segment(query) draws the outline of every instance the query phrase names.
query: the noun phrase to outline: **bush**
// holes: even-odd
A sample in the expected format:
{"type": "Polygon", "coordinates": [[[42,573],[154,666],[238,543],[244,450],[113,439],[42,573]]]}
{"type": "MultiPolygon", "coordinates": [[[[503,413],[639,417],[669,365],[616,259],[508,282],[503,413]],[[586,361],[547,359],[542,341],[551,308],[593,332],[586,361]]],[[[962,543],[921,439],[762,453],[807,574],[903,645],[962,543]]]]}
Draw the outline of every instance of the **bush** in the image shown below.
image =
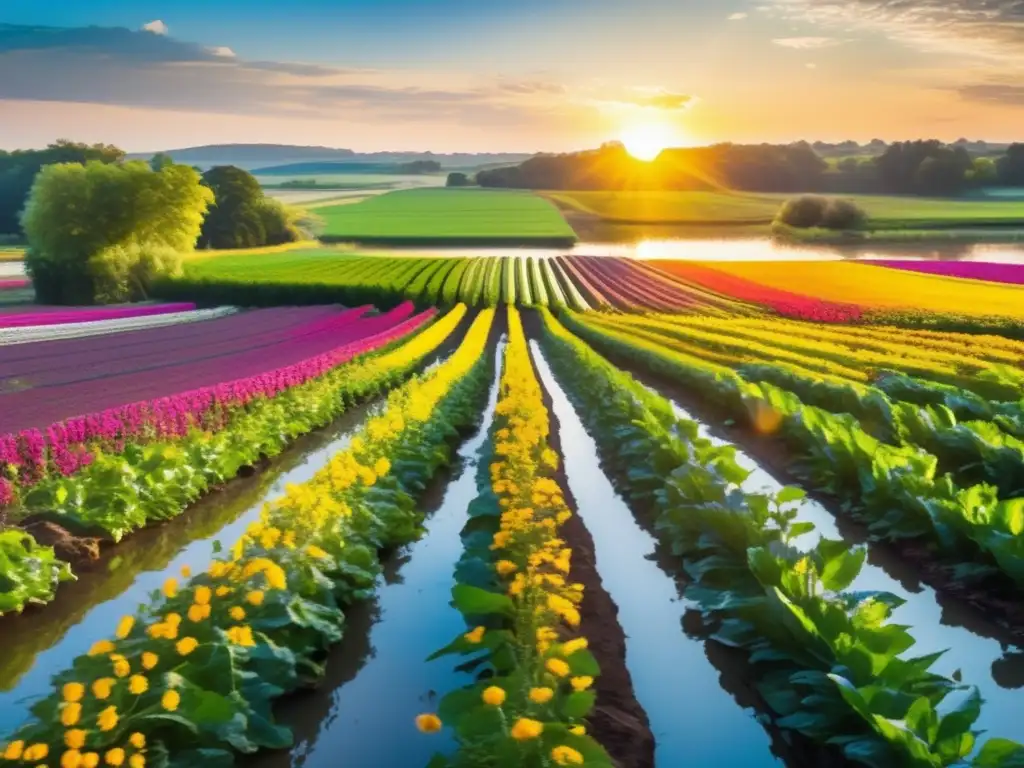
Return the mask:
{"type": "Polygon", "coordinates": [[[291,210],[279,200],[265,197],[254,206],[261,220],[264,236],[264,245],[279,245],[304,239],[298,225],[299,212],[291,210]]]}
{"type": "Polygon", "coordinates": [[[818,227],[833,230],[850,230],[862,228],[866,220],[866,213],[851,200],[825,197],[816,195],[805,195],[785,201],[776,217],[776,222],[795,228],[805,229],[818,227]]]}
{"type": "Polygon", "coordinates": [[[199,242],[200,248],[229,249],[254,248],[269,245],[278,245],[303,239],[299,224],[300,214],[276,200],[265,196],[262,188],[251,173],[233,166],[217,166],[203,174],[203,183],[214,191],[215,202],[203,224],[199,242]]]}
{"type": "Polygon", "coordinates": [[[470,180],[466,173],[459,172],[452,172],[447,175],[446,186],[449,187],[464,187],[470,185],[470,180]]]}
{"type": "Polygon", "coordinates": [[[165,245],[129,243],[109,247],[89,259],[88,266],[97,303],[115,303],[148,299],[151,287],[156,280],[162,277],[175,277],[181,274],[182,256],[178,251],[165,245]]]}

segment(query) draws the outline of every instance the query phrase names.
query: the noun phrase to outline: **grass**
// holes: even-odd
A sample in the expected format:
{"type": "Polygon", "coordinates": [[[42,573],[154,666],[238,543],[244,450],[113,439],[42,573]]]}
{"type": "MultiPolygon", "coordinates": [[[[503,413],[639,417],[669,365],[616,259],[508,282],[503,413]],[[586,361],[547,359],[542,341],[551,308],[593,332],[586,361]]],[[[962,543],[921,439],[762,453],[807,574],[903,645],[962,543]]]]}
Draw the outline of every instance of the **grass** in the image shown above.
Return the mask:
{"type": "Polygon", "coordinates": [[[561,244],[575,241],[576,235],[555,206],[547,200],[526,192],[513,191],[442,189],[400,190],[372,197],[358,203],[319,207],[316,213],[325,220],[324,240],[408,244],[438,244],[535,243],[548,242],[561,244]]]}
{"type": "MultiPolygon", "coordinates": [[[[549,196],[565,207],[615,222],[678,224],[718,224],[751,225],[768,223],[773,219],[780,205],[794,194],[749,194],[726,192],[563,192],[553,193],[549,196]]],[[[1018,201],[964,200],[872,195],[837,195],[852,200],[864,209],[868,216],[868,230],[937,229],[975,227],[1004,227],[1019,224],[1024,229],[1024,211],[1018,201]]]]}

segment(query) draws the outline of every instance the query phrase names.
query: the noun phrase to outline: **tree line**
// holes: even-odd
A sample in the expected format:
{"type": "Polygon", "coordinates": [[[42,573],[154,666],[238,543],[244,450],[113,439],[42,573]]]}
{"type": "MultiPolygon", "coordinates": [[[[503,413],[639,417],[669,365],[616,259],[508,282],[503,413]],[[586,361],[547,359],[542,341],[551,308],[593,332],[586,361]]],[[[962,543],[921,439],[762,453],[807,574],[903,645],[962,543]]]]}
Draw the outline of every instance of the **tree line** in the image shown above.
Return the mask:
{"type": "Polygon", "coordinates": [[[29,242],[25,263],[40,302],[60,304],[80,304],[122,302],[146,298],[153,280],[179,272],[183,257],[196,247],[226,249],[276,245],[303,239],[310,222],[308,215],[267,196],[252,174],[232,166],[214,167],[204,173],[191,166],[176,164],[170,156],[160,153],[149,162],[125,160],[125,153],[115,147],[60,141],[43,149],[0,154],[0,233],[29,242]]]}
{"type": "MultiPolygon", "coordinates": [[[[817,192],[903,194],[954,196],[985,186],[1024,186],[1024,143],[1015,143],[994,154],[986,144],[983,155],[976,145],[963,141],[950,145],[933,139],[891,143],[874,142],[866,148],[850,143],[851,156],[841,156],[834,145],[828,145],[827,158],[810,143],[744,145],[727,143],[704,147],[666,149],[651,163],[635,159],[616,141],[594,150],[564,154],[541,154],[516,165],[478,171],[474,180],[481,186],[535,189],[610,190],[638,189],[659,190],[702,190],[723,188],[756,192],[817,192]]],[[[469,180],[450,178],[449,185],[463,185],[469,180]]]]}

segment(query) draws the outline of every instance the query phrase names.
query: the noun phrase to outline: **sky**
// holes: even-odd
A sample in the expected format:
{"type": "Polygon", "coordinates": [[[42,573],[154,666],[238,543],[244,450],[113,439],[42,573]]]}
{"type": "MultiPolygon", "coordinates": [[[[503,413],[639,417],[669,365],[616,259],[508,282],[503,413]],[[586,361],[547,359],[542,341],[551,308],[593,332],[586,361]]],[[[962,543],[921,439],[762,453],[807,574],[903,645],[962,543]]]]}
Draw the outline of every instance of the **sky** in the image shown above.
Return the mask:
{"type": "Polygon", "coordinates": [[[131,152],[218,143],[313,144],[366,151],[505,152],[572,151],[645,131],[678,145],[736,142],[915,138],[1013,140],[1024,132],[1024,0],[288,0],[4,0],[0,5],[0,148],[37,147],[59,138],[115,144],[131,152]]]}

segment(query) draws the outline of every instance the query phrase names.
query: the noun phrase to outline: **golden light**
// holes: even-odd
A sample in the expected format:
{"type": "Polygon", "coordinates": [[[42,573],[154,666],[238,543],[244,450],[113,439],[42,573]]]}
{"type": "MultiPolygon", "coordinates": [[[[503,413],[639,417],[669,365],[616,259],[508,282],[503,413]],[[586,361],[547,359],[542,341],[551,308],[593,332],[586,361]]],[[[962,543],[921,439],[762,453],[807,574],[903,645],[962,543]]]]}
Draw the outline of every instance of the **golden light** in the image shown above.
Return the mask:
{"type": "Polygon", "coordinates": [[[679,138],[676,132],[667,124],[656,122],[644,122],[629,126],[623,130],[620,139],[627,152],[636,159],[643,161],[652,161],[667,147],[679,144],[679,138]]]}

